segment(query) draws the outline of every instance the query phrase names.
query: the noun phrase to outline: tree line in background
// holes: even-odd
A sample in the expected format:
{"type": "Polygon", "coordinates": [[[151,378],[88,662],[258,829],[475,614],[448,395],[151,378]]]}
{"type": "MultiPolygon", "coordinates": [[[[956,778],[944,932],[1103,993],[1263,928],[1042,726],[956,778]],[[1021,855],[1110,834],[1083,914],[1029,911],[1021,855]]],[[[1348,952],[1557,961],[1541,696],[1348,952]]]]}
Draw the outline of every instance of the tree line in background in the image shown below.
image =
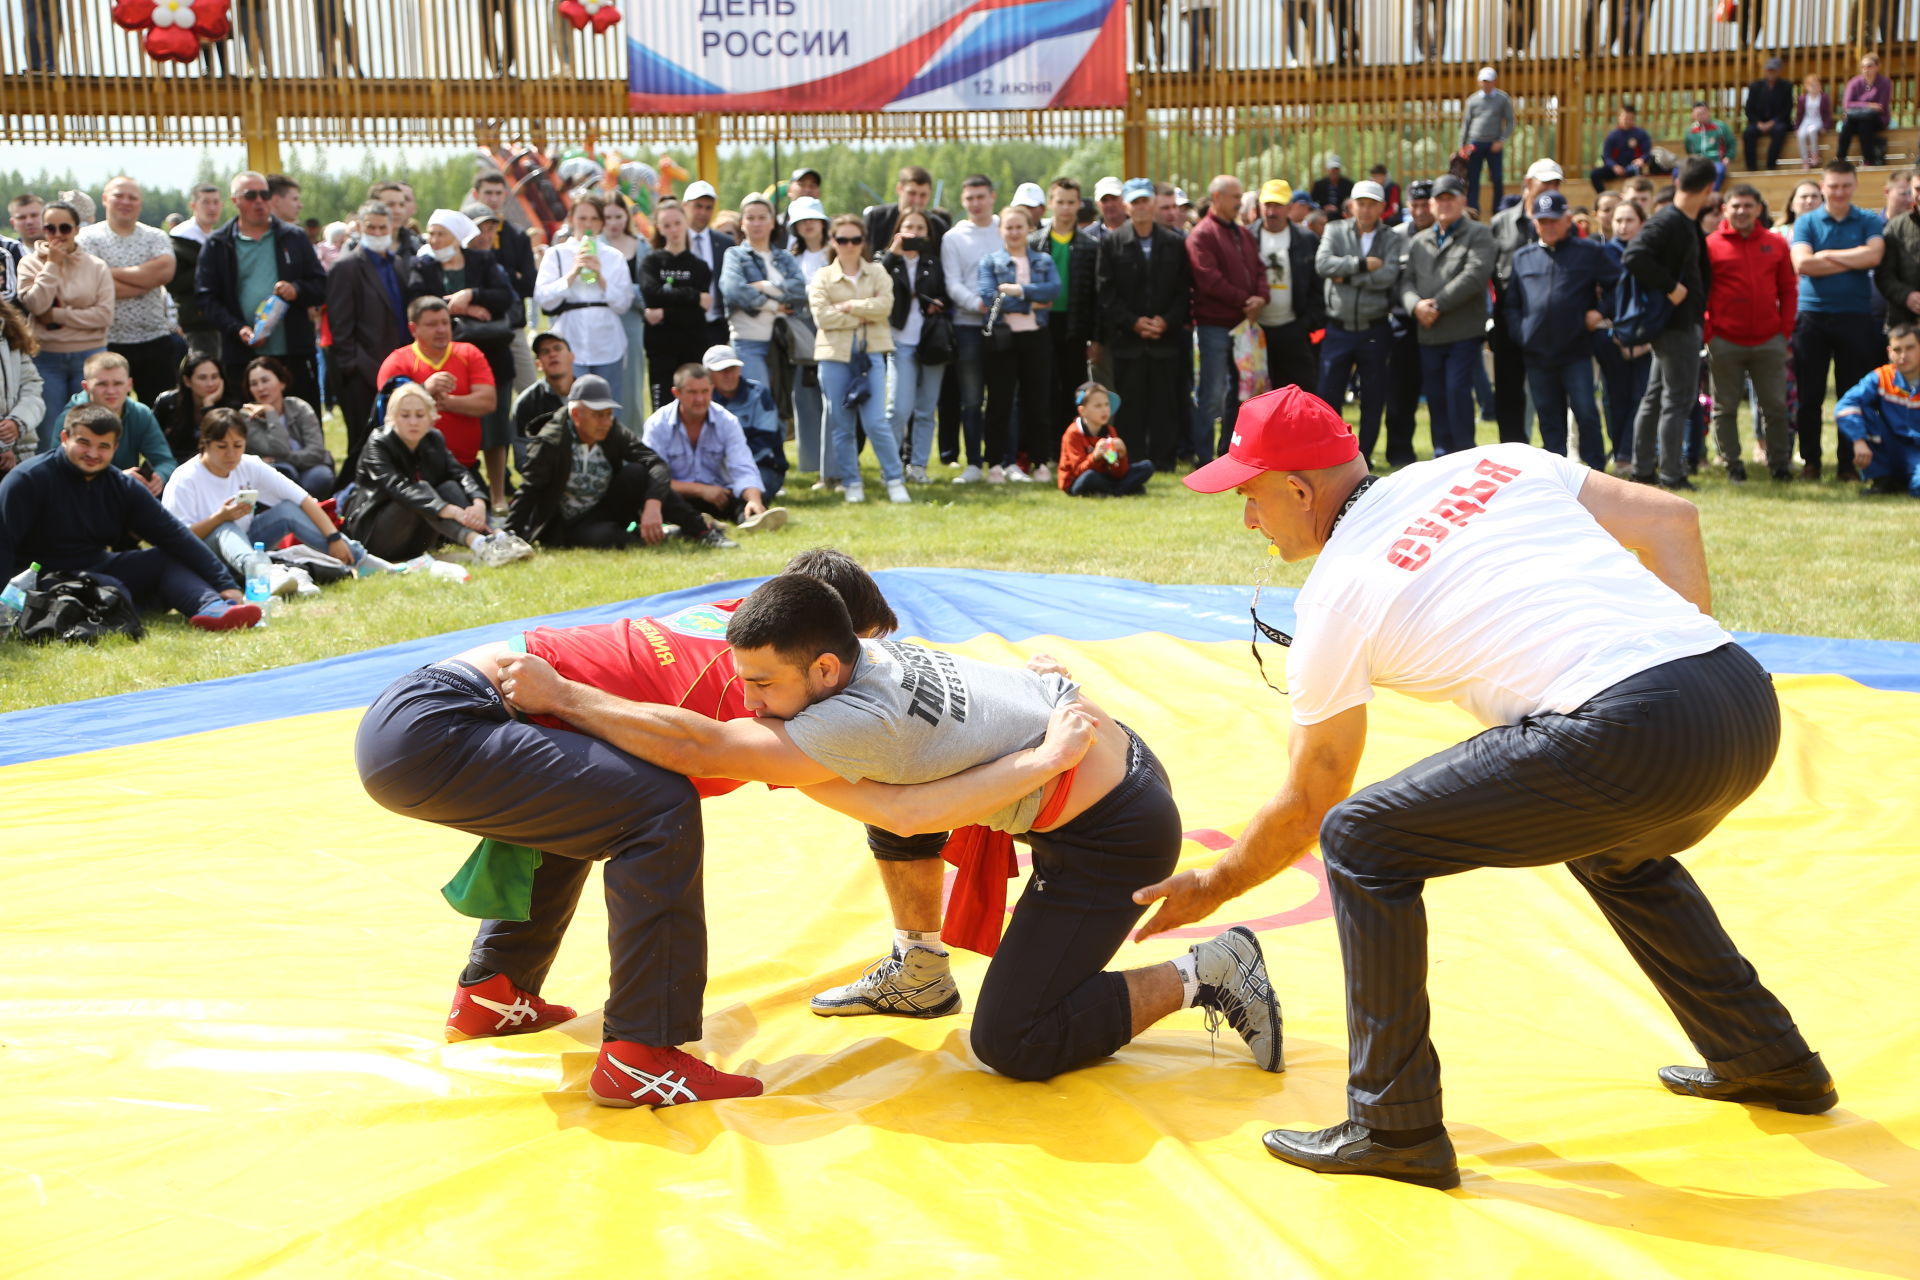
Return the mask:
{"type": "MultiPolygon", "coordinates": [[[[853,211],[892,199],[897,169],[908,164],[922,164],[943,184],[940,202],[957,210],[959,182],[972,173],[985,173],[1006,196],[1020,181],[1048,182],[1064,173],[1078,177],[1088,189],[1099,175],[1120,172],[1120,142],[1116,137],[1059,145],[1028,141],[981,143],[944,142],[924,146],[865,149],[838,145],[779,151],[777,167],[770,147],[724,152],[719,185],[723,206],[734,207],[749,190],[768,190],[783,198],[788,174],[805,165],[821,171],[823,201],[832,212],[853,211]]],[[[287,173],[300,183],[306,214],[326,222],[345,219],[365,200],[368,186],[377,179],[399,177],[413,183],[422,215],[437,207],[459,207],[482,160],[478,153],[457,152],[405,161],[366,156],[347,169],[331,165],[326,152],[288,151],[287,173]]],[[[101,188],[115,173],[104,169],[85,175],[0,169],[0,202],[26,191],[51,199],[59,191],[78,188],[99,201],[101,188]]],[[[220,170],[211,157],[202,156],[191,180],[177,187],[145,186],[143,220],[158,224],[169,212],[185,213],[190,187],[204,180],[225,189],[234,170],[220,170]]],[[[622,154],[652,162],[660,149],[635,148],[622,154]]],[[[684,166],[691,167],[691,156],[669,149],[684,166]]]]}

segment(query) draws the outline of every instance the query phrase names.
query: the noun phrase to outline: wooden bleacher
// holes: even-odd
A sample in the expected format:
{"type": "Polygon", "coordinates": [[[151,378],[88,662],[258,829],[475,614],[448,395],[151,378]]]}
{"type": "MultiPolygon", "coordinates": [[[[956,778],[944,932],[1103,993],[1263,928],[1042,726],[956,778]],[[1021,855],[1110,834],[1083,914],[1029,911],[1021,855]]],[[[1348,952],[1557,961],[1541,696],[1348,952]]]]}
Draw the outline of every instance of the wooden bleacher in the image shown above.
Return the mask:
{"type": "MultiPolygon", "coordinates": [[[[1778,215],[1783,213],[1796,185],[1804,179],[1818,180],[1820,167],[1837,152],[1837,134],[1823,133],[1814,169],[1806,169],[1799,154],[1797,138],[1790,139],[1774,169],[1751,171],[1729,168],[1725,184],[1746,183],[1758,188],[1769,210],[1778,215]]],[[[1863,207],[1877,207],[1886,175],[1910,170],[1920,162],[1920,126],[1891,129],[1886,135],[1886,165],[1860,167],[1857,199],[1863,207]]],[[[1575,191],[1585,186],[1585,171],[1598,161],[1587,161],[1578,174],[1568,165],[1568,188],[1575,191]]],[[[1678,157],[1684,154],[1683,139],[1655,139],[1655,148],[1665,148],[1678,157]]],[[[1859,165],[1859,150],[1855,148],[1850,157],[1859,165]]],[[[1614,187],[1622,180],[1614,179],[1604,185],[1614,187]]],[[[1737,150],[1736,161],[1745,157],[1737,150]]]]}

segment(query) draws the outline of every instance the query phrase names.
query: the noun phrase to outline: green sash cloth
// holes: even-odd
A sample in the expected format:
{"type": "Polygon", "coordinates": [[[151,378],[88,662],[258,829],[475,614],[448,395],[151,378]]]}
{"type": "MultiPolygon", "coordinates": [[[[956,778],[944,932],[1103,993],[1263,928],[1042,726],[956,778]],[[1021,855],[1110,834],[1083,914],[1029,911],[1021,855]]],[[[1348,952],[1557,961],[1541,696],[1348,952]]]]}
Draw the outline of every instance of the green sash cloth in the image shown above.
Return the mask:
{"type": "Polygon", "coordinates": [[[472,918],[523,921],[530,920],[534,874],[543,857],[536,849],[491,839],[482,839],[455,876],[440,890],[445,900],[457,911],[472,918]]]}
{"type": "MultiPolygon", "coordinates": [[[[523,921],[530,920],[533,878],[543,856],[533,848],[492,839],[482,839],[454,877],[441,890],[442,896],[457,911],[472,918],[523,921]]],[[[524,633],[515,633],[508,642],[512,652],[526,653],[524,633]]]]}

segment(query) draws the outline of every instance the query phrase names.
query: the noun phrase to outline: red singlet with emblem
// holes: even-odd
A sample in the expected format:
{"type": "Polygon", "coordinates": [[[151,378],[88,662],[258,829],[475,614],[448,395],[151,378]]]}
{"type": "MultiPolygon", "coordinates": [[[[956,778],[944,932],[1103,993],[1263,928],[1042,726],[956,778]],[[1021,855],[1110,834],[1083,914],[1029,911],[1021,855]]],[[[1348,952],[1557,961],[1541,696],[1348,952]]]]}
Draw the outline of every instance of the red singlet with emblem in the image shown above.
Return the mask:
{"type": "MultiPolygon", "coordinates": [[[[749,717],[724,633],[740,598],[689,607],[661,618],[645,617],[563,629],[540,628],[523,634],[525,651],[550,663],[562,676],[629,700],[680,707],[720,721],[749,717]]],[[[697,793],[704,798],[726,794],[745,784],[739,780],[692,778],[697,793]]],[[[532,721],[548,727],[572,729],[563,720],[538,715],[532,721]]]]}

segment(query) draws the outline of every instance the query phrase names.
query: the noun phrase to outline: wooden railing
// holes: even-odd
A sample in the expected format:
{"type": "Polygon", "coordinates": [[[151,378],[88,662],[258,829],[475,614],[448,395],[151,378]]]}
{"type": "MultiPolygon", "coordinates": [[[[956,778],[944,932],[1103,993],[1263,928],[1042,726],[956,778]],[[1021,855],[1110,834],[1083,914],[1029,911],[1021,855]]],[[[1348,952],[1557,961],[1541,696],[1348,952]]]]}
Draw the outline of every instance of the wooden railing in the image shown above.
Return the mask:
{"type": "Polygon", "coordinates": [[[599,36],[562,25],[550,0],[234,0],[235,36],[188,65],[154,63],[109,17],[109,0],[0,0],[0,136],[10,142],[339,143],[467,144],[496,136],[548,145],[590,137],[624,148],[778,142],[783,145],[947,139],[1125,137],[1129,169],[1201,182],[1212,172],[1311,174],[1329,150],[1356,164],[1382,159],[1400,175],[1438,170],[1458,130],[1459,107],[1480,65],[1495,65],[1520,111],[1516,156],[1558,155],[1570,169],[1590,163],[1620,98],[1640,100],[1643,125],[1657,137],[1680,133],[1690,101],[1703,96],[1738,130],[1740,91],[1770,52],[1783,56],[1791,81],[1817,71],[1836,96],[1863,51],[1876,51],[1896,84],[1895,119],[1911,124],[1920,47],[1920,0],[1741,0],[1732,22],[1713,22],[1714,0],[1212,0],[1133,0],[1133,71],[1128,106],[1110,111],[633,118],[624,112],[625,24],[599,36]]]}

